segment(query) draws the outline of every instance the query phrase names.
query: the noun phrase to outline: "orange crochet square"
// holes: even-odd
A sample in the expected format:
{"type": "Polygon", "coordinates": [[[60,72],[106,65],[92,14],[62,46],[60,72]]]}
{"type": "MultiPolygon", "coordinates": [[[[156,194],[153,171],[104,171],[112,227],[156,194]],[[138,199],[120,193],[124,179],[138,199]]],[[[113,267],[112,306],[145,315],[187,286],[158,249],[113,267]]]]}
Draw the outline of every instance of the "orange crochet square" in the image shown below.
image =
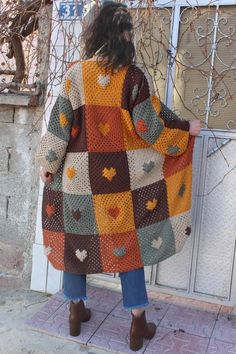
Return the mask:
{"type": "Polygon", "coordinates": [[[64,252],[65,238],[64,233],[49,231],[44,229],[43,232],[43,236],[45,253],[46,253],[50,262],[56,269],[63,270],[65,269],[64,260],[64,252]]]}
{"type": "Polygon", "coordinates": [[[86,106],[86,127],[87,141],[88,151],[93,152],[103,152],[120,151],[125,150],[124,145],[122,132],[121,117],[120,107],[90,106],[86,106]]]}
{"type": "Polygon", "coordinates": [[[108,234],[104,235],[100,235],[100,247],[101,253],[102,267],[104,272],[124,272],[129,270],[135,268],[143,267],[140,252],[137,236],[135,230],[134,232],[130,232],[113,235],[108,234]]]}
{"type": "Polygon", "coordinates": [[[131,192],[121,192],[123,193],[99,194],[93,196],[96,220],[99,232],[99,234],[103,234],[107,233],[112,234],[127,232],[135,230],[134,217],[133,209],[132,196],[131,192]]]}
{"type": "Polygon", "coordinates": [[[166,156],[164,162],[163,169],[163,173],[165,178],[175,174],[183,169],[192,162],[192,158],[194,145],[195,139],[194,137],[190,137],[188,148],[182,155],[178,156],[166,156]]]}
{"type": "Polygon", "coordinates": [[[189,138],[189,133],[185,131],[177,129],[172,129],[165,127],[160,136],[157,140],[153,145],[153,147],[163,154],[172,154],[169,152],[173,151],[173,156],[177,156],[183,153],[186,149],[188,144],[189,138]]]}
{"type": "Polygon", "coordinates": [[[88,105],[114,106],[121,106],[121,102],[122,90],[124,79],[128,68],[121,68],[118,73],[114,73],[113,75],[108,71],[98,66],[96,62],[88,62],[82,63],[82,76],[87,79],[84,82],[84,88],[85,104],[88,105]]]}
{"type": "Polygon", "coordinates": [[[151,146],[141,138],[137,133],[131,119],[130,113],[126,110],[122,109],[121,111],[121,115],[123,131],[123,136],[125,148],[127,150],[131,150],[142,149],[151,146]]]}
{"type": "Polygon", "coordinates": [[[167,195],[169,211],[169,217],[188,211],[191,207],[191,196],[192,174],[192,164],[183,170],[170,177],[165,178],[167,187],[167,195]]]}

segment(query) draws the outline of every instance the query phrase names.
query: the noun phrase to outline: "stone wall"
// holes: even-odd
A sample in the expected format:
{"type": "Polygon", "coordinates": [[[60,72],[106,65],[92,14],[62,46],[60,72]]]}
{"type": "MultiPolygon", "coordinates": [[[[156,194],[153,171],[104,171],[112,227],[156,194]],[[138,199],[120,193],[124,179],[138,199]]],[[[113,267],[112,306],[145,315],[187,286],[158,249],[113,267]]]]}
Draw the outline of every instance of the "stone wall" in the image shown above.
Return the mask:
{"type": "Polygon", "coordinates": [[[31,250],[35,232],[36,209],[38,194],[38,169],[34,161],[35,152],[40,139],[40,129],[35,129],[36,122],[40,120],[42,112],[39,108],[15,107],[1,105],[0,108],[0,286],[29,286],[31,267],[31,250]]]}
{"type": "MultiPolygon", "coordinates": [[[[30,287],[30,281],[32,266],[32,249],[35,236],[37,205],[38,198],[39,176],[38,177],[39,167],[35,163],[35,153],[40,140],[42,120],[44,107],[35,108],[23,107],[24,101],[20,102],[22,96],[18,95],[14,105],[8,106],[5,104],[0,105],[0,287],[30,287]]],[[[49,54],[52,8],[52,6],[46,6],[40,10],[39,17],[38,42],[37,49],[37,65],[38,79],[43,85],[44,92],[47,90],[49,54]]]]}

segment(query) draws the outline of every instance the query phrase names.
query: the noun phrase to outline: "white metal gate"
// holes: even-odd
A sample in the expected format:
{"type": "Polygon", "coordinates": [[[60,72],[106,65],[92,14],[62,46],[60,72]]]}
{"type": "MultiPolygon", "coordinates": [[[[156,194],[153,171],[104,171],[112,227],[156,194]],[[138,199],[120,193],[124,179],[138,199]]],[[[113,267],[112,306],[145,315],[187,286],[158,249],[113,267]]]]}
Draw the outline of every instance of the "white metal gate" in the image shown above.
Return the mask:
{"type": "MultiPolygon", "coordinates": [[[[236,45],[236,1],[178,1],[168,2],[160,0],[155,2],[156,11],[146,28],[146,32],[158,29],[157,36],[162,36],[162,42],[168,46],[167,53],[158,47],[153,55],[144,54],[141,59],[158,61],[157,69],[149,62],[149,68],[156,81],[159,96],[171,107],[184,117],[194,118],[188,107],[213,128],[205,128],[197,139],[194,154],[193,211],[192,235],[181,252],[155,266],[146,268],[146,277],[151,289],[231,305],[236,305],[236,270],[235,261],[236,217],[236,121],[236,106],[230,96],[236,89],[236,65],[235,61],[236,45]],[[204,55],[198,51],[204,49],[204,55]],[[198,45],[193,45],[194,39],[198,45]]],[[[54,1],[52,28],[51,68],[50,73],[54,75],[49,89],[51,93],[50,103],[51,107],[58,93],[61,76],[65,70],[65,61],[69,62],[77,58],[76,46],[78,45],[77,36],[81,31],[81,23],[75,13],[83,7],[81,2],[54,1]],[[62,33],[67,34],[66,40],[62,33]]],[[[42,199],[42,184],[39,197],[36,237],[33,250],[32,289],[54,293],[61,288],[62,274],[51,267],[43,253],[40,211],[42,199]]],[[[116,281],[113,275],[101,275],[101,277],[116,281]]],[[[130,1],[129,5],[136,7],[135,1],[130,1]]],[[[50,113],[49,108],[46,113],[46,121],[50,113]]],[[[144,5],[140,11],[145,11],[144,5]]]]}

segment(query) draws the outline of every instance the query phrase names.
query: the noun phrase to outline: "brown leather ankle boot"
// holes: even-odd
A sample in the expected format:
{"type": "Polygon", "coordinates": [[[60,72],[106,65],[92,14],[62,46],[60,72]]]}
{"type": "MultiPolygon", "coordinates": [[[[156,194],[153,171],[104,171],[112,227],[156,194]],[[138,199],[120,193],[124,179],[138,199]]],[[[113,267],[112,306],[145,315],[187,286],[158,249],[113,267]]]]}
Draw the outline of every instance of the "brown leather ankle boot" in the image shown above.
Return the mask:
{"type": "Polygon", "coordinates": [[[146,323],[145,310],[140,317],[135,317],[131,311],[132,316],[132,320],[130,332],[130,349],[134,351],[137,351],[142,348],[143,344],[143,339],[150,339],[154,337],[156,330],[156,325],[153,323],[146,323]]]}
{"type": "Polygon", "coordinates": [[[69,319],[70,335],[73,336],[77,336],[80,334],[81,328],[81,322],[85,322],[89,321],[90,317],[91,317],[91,313],[90,309],[86,309],[83,301],[81,299],[78,303],[74,303],[72,300],[70,303],[70,309],[69,307],[70,312],[69,319]]]}

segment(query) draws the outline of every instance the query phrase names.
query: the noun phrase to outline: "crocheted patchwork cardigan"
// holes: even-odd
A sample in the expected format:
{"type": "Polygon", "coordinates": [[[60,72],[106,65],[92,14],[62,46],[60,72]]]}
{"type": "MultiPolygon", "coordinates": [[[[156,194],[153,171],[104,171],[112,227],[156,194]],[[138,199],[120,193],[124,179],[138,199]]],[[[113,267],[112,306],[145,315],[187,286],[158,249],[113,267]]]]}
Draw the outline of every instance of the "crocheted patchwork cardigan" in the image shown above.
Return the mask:
{"type": "Polygon", "coordinates": [[[60,93],[52,110],[46,134],[43,136],[37,156],[40,165],[54,175],[53,181],[44,187],[42,213],[43,240],[47,257],[55,268],[69,272],[80,274],[110,272],[124,272],[160,262],[180,251],[191,232],[190,212],[191,201],[192,158],[194,139],[189,137],[189,123],[180,119],[155,96],[151,80],[147,73],[135,65],[124,67],[111,74],[94,61],[74,62],[63,77],[60,93]]]}

